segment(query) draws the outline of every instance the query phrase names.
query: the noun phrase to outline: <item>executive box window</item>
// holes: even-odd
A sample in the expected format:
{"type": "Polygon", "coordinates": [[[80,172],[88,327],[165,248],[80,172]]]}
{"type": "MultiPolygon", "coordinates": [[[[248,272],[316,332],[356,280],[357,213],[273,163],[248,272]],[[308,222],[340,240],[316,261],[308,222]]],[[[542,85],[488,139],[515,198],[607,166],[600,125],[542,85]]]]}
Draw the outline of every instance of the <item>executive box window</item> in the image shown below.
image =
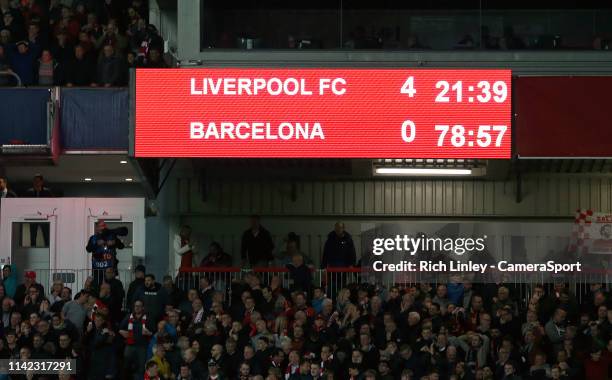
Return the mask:
{"type": "Polygon", "coordinates": [[[419,2],[396,0],[330,0],[292,1],[270,0],[201,0],[201,49],[303,49],[350,50],[355,49],[378,50],[463,50],[467,49],[498,50],[607,50],[612,48],[612,3],[604,1],[543,0],[539,1],[517,0],[476,0],[458,1],[444,0],[419,2]]]}

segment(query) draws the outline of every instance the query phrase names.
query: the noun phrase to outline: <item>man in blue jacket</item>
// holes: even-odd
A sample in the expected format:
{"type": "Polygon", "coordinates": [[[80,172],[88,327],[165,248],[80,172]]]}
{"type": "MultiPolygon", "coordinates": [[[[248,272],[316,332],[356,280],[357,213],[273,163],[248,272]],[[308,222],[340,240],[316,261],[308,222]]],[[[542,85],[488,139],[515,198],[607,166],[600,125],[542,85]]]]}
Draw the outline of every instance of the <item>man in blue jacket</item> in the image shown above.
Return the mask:
{"type": "Polygon", "coordinates": [[[24,86],[35,85],[35,64],[37,57],[36,52],[29,48],[29,43],[26,41],[19,41],[16,45],[16,52],[14,52],[10,55],[11,69],[20,77],[21,81],[24,86]]]}

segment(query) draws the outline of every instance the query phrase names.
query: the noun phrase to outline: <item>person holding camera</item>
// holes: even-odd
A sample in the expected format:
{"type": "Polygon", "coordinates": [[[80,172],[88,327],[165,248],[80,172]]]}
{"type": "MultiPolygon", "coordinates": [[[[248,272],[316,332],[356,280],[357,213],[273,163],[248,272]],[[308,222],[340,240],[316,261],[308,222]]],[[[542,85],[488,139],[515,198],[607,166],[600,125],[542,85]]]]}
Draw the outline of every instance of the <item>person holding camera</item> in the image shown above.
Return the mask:
{"type": "Polygon", "coordinates": [[[95,284],[99,287],[104,280],[105,272],[106,268],[113,268],[116,270],[118,265],[117,254],[117,249],[123,249],[124,245],[118,236],[126,236],[128,233],[127,227],[123,227],[115,229],[108,229],[107,224],[102,220],[98,220],[95,225],[95,234],[90,237],[85,251],[92,253],[92,273],[95,284]]]}

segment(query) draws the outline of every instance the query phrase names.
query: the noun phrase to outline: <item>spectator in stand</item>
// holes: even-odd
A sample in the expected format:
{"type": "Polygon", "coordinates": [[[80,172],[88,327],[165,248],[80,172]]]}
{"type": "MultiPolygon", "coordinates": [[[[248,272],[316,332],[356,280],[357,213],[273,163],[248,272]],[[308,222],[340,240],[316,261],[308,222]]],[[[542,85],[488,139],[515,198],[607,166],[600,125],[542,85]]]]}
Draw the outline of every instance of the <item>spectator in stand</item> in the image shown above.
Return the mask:
{"type": "Polygon", "coordinates": [[[83,290],[76,295],[74,300],[66,303],[63,307],[61,312],[64,319],[70,321],[75,327],[80,337],[82,333],[85,325],[85,321],[87,316],[87,305],[90,299],[90,294],[87,290],[83,290]]]}
{"type": "Polygon", "coordinates": [[[87,23],[82,26],[81,29],[82,32],[86,32],[91,39],[95,41],[101,37],[104,33],[103,27],[99,24],[97,15],[94,13],[89,13],[87,16],[87,23]]]}
{"type": "Polygon", "coordinates": [[[108,87],[118,86],[121,85],[122,73],[122,61],[116,56],[114,47],[111,45],[105,45],[103,49],[103,56],[98,64],[97,71],[97,84],[101,86],[108,87]]]}
{"type": "Polygon", "coordinates": [[[164,60],[163,57],[162,52],[157,48],[152,48],[149,50],[149,54],[147,59],[147,63],[146,67],[149,68],[167,68],[168,66],[164,60]]]}
{"type": "Polygon", "coordinates": [[[279,253],[275,258],[273,265],[280,267],[284,267],[291,263],[295,254],[301,254],[303,257],[305,262],[307,266],[312,266],[312,260],[300,251],[300,237],[294,232],[290,232],[287,236],[285,240],[285,251],[279,253]]]}
{"type": "Polygon", "coordinates": [[[12,41],[11,34],[10,30],[6,29],[1,29],[0,27],[0,46],[3,46],[5,49],[5,53],[8,57],[9,49],[11,46],[12,41]]]}
{"type": "Polygon", "coordinates": [[[162,284],[167,295],[168,299],[168,303],[174,307],[172,308],[177,308],[184,296],[184,293],[174,284],[173,277],[169,275],[163,276],[162,284]]]}
{"type": "Polygon", "coordinates": [[[124,360],[123,379],[127,379],[142,380],[145,366],[147,346],[152,335],[154,325],[145,312],[144,305],[141,300],[136,300],[133,305],[132,312],[124,318],[119,327],[119,334],[125,339],[124,360]]]}
{"type": "Polygon", "coordinates": [[[10,55],[11,59],[11,65],[12,71],[16,73],[21,79],[22,85],[27,86],[36,84],[35,77],[35,67],[36,55],[29,47],[29,43],[23,40],[16,43],[16,47],[17,51],[10,55]]]}
{"type": "Polygon", "coordinates": [[[103,380],[108,379],[114,379],[117,375],[117,363],[114,346],[116,335],[112,329],[109,329],[105,315],[101,313],[95,315],[94,322],[89,322],[83,340],[84,347],[88,349],[88,368],[90,375],[89,379],[103,380]]]}
{"type": "MultiPolygon", "coordinates": [[[[117,20],[113,19],[108,22],[103,34],[95,42],[95,48],[104,50],[105,46],[110,46],[113,48],[113,52],[119,57],[123,57],[128,47],[128,42],[127,38],[120,33],[118,25],[117,20]]],[[[105,50],[102,59],[106,54],[105,50]]]]}
{"type": "Polygon", "coordinates": [[[50,302],[50,306],[52,306],[57,302],[61,302],[62,298],[61,299],[61,294],[64,287],[64,285],[60,278],[56,278],[53,282],[50,292],[47,298],[50,302]]]}
{"type": "Polygon", "coordinates": [[[38,291],[38,294],[43,295],[45,294],[44,287],[40,284],[36,282],[36,273],[33,271],[26,271],[24,274],[24,283],[17,286],[15,293],[15,302],[20,305],[23,305],[25,300],[29,295],[28,291],[31,287],[35,287],[38,291]]]}
{"type": "Polygon", "coordinates": [[[153,351],[153,355],[150,361],[154,362],[157,366],[159,375],[161,379],[170,379],[172,374],[171,371],[170,364],[165,356],[166,352],[162,341],[157,344],[153,346],[152,351],[153,351]]]}
{"type": "Polygon", "coordinates": [[[116,278],[116,268],[105,268],[105,277],[104,282],[110,285],[110,301],[108,305],[110,314],[110,319],[112,323],[117,323],[121,320],[123,303],[125,297],[125,293],[122,282],[116,278]]]}
{"type": "Polygon", "coordinates": [[[93,60],[87,57],[85,53],[85,49],[81,45],[77,45],[74,49],[74,59],[68,63],[68,68],[66,71],[67,76],[66,81],[66,86],[71,87],[86,87],[95,85],[96,68],[93,60]]]}
{"type": "Polygon", "coordinates": [[[126,297],[126,302],[128,306],[133,304],[136,299],[135,295],[140,292],[140,288],[144,286],[144,281],[146,268],[142,265],[137,265],[134,270],[135,276],[134,280],[129,284],[128,291],[126,297]]]}
{"type": "Polygon", "coordinates": [[[49,2],[49,6],[47,14],[47,16],[49,20],[49,24],[50,26],[57,25],[57,24],[61,17],[61,13],[64,6],[61,2],[60,0],[50,0],[49,2]]]}
{"type": "Polygon", "coordinates": [[[14,40],[20,40],[25,38],[26,36],[23,26],[17,21],[15,13],[11,12],[7,12],[2,14],[2,28],[8,30],[10,34],[14,40]]]}
{"type": "Polygon", "coordinates": [[[229,254],[225,253],[221,245],[217,242],[212,242],[209,246],[209,251],[208,255],[204,257],[200,263],[200,267],[230,267],[232,264],[232,258],[229,254]]]}
{"type": "MultiPolygon", "coordinates": [[[[175,266],[177,273],[182,269],[188,269],[193,267],[194,254],[197,252],[197,246],[192,237],[192,227],[183,224],[180,229],[179,233],[174,235],[174,241],[173,245],[175,254],[175,266]],[[178,260],[179,256],[181,260],[178,260]]],[[[187,278],[190,274],[187,274],[183,277],[187,278]]]]}
{"type": "Polygon", "coordinates": [[[60,64],[68,65],[72,61],[74,57],[74,44],[69,41],[66,33],[63,29],[57,33],[55,37],[55,41],[51,48],[52,55],[55,57],[60,64]]]}
{"type": "Polygon", "coordinates": [[[244,263],[249,265],[252,267],[263,266],[267,266],[270,261],[274,258],[273,253],[274,245],[271,234],[264,228],[260,225],[260,217],[254,214],[250,219],[250,228],[243,233],[241,245],[241,257],[244,263]]]}
{"type": "Polygon", "coordinates": [[[29,42],[30,48],[36,56],[39,56],[43,50],[48,47],[48,41],[43,39],[40,34],[40,26],[35,23],[31,23],[28,28],[28,37],[27,41],[29,42]]]}
{"type": "Polygon", "coordinates": [[[2,268],[2,285],[4,286],[6,295],[11,298],[15,297],[17,286],[17,281],[15,275],[13,274],[11,265],[4,265],[2,268]]]}
{"type": "Polygon", "coordinates": [[[61,10],[61,16],[54,27],[55,32],[56,36],[60,31],[66,33],[68,41],[71,43],[75,43],[78,38],[78,34],[80,30],[80,26],[78,21],[74,19],[72,10],[68,7],[62,7],[61,10]]]}
{"type": "Polygon", "coordinates": [[[205,369],[201,361],[196,359],[196,354],[193,349],[189,348],[183,352],[184,363],[189,367],[189,371],[193,379],[203,379],[205,374],[205,369]]]}
{"type": "Polygon", "coordinates": [[[293,283],[289,290],[293,292],[300,291],[311,295],[312,289],[312,283],[313,279],[312,277],[311,268],[305,265],[304,258],[300,253],[293,254],[292,263],[287,265],[287,269],[289,270],[289,274],[290,278],[293,283]]]}
{"type": "Polygon", "coordinates": [[[356,256],[355,247],[351,235],[345,231],[345,225],[341,222],[337,222],[334,227],[334,231],[330,232],[325,243],[321,266],[322,268],[333,267],[350,267],[355,265],[356,261],[356,256]]]}
{"type": "MultiPolygon", "coordinates": [[[[17,80],[11,75],[12,71],[9,59],[7,50],[2,42],[2,34],[4,31],[3,29],[0,33],[0,87],[16,85],[18,84],[17,80]]],[[[3,183],[5,187],[0,190],[0,198],[6,197],[10,197],[6,188],[6,182],[3,183]]],[[[5,177],[0,179],[6,181],[5,177]]]]}
{"type": "Polygon", "coordinates": [[[43,198],[54,197],[53,193],[50,188],[45,186],[45,181],[44,177],[40,174],[36,174],[33,178],[33,186],[26,191],[25,197],[36,198],[43,198]]]}
{"type": "Polygon", "coordinates": [[[136,51],[141,48],[141,44],[147,36],[147,25],[145,19],[139,18],[136,22],[132,23],[128,28],[126,33],[129,39],[129,46],[131,51],[136,51]]]}
{"type": "Polygon", "coordinates": [[[154,326],[163,317],[163,313],[168,301],[166,292],[162,286],[155,281],[155,276],[152,274],[146,274],[144,282],[144,287],[141,287],[139,292],[135,293],[135,299],[143,302],[144,309],[147,310],[147,317],[154,326]]]}
{"type": "MultiPolygon", "coordinates": [[[[13,198],[17,197],[16,193],[9,189],[8,186],[8,182],[6,178],[7,177],[0,176],[0,198],[13,198]]],[[[2,47],[0,47],[0,61],[1,57],[2,47]]],[[[0,63],[1,66],[1,61],[0,63]]]]}
{"type": "Polygon", "coordinates": [[[38,85],[43,86],[58,86],[64,84],[64,73],[63,68],[60,63],[55,60],[49,50],[43,50],[41,57],[38,61],[37,75],[37,79],[38,85]]]}
{"type": "Polygon", "coordinates": [[[72,300],[72,292],[70,288],[66,287],[64,287],[61,292],[60,295],[60,300],[57,301],[50,306],[50,310],[54,313],[58,313],[62,310],[64,305],[72,300]]]}

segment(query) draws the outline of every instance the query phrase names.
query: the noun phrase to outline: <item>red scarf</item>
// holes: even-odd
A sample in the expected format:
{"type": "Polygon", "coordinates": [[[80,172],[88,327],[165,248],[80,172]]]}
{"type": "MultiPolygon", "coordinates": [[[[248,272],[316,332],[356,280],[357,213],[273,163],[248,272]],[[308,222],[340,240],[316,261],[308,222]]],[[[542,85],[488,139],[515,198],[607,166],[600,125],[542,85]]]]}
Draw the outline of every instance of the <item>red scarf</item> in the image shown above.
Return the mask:
{"type": "MultiPolygon", "coordinates": [[[[134,321],[136,320],[133,314],[130,314],[128,321],[128,336],[126,339],[126,343],[127,345],[131,345],[135,344],[134,333],[134,321]]],[[[144,328],[147,319],[146,314],[143,314],[141,318],[137,321],[141,322],[141,324],[144,328]]]]}

